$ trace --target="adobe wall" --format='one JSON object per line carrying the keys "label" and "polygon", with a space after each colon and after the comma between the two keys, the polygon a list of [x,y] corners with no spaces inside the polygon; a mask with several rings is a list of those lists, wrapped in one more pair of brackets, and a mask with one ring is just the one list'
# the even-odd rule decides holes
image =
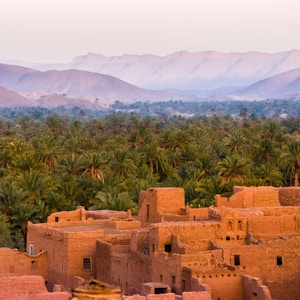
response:
{"label": "adobe wall", "polygon": [[207,220],[208,218],[208,214],[209,208],[192,208],[186,207],[188,216],[187,219],[189,221],[194,221]]}
{"label": "adobe wall", "polygon": [[255,299],[260,300],[272,300],[272,298],[269,290],[267,286],[263,285],[262,281],[258,278],[246,275],[242,275],[243,289],[243,300],[251,300]]}
{"label": "adobe wall", "polygon": [[69,222],[70,221],[82,221],[86,220],[86,212],[84,208],[85,207],[80,207],[73,211],[64,211],[52,213],[47,219],[47,223],[57,222],[61,222],[65,221]]}
{"label": "adobe wall", "polygon": [[299,206],[300,204],[300,187],[285,187],[283,188],[278,188],[279,194],[279,200],[281,205],[284,206]]}
{"label": "adobe wall", "polygon": [[48,257],[47,253],[43,252],[33,256],[30,256],[26,253],[19,252],[15,249],[5,248],[0,248],[0,255],[1,259],[0,270],[0,276],[13,275],[21,275],[25,274],[30,275],[38,275],[43,276],[45,282],[48,280]]}
{"label": "adobe wall", "polygon": [[[91,278],[96,278],[96,243],[97,239],[104,238],[104,233],[102,228],[98,230],[90,231],[70,232],[66,234],[66,241],[67,247],[65,255],[67,258],[67,265],[64,273],[65,275],[64,286],[68,287],[72,287],[73,281],[73,276],[79,276],[87,280]],[[84,269],[83,264],[83,258],[89,258],[91,263],[91,269]]]}
{"label": "adobe wall", "polygon": [[262,238],[269,239],[273,238],[279,235],[299,235],[300,231],[300,215],[282,215],[280,216],[252,216],[249,222],[249,231],[254,237],[258,239]]}
{"label": "adobe wall", "polygon": [[179,215],[184,214],[185,206],[184,189],[180,188],[151,188],[140,193],[139,202],[139,211],[138,218],[143,222],[148,222],[152,223],[161,222],[163,214],[175,214]]}
{"label": "adobe wall", "polygon": [[[298,249],[300,241],[300,236],[288,239],[281,239],[267,241],[263,244],[243,246],[233,248],[224,251],[224,263],[234,268],[236,272],[239,272],[253,276],[261,279],[264,285],[268,286],[269,289],[273,298],[283,300],[300,299],[300,292],[297,284],[299,281],[300,255]],[[235,255],[239,255],[239,265],[236,266]]]}
{"label": "adobe wall", "polygon": [[[163,223],[149,229],[150,234],[150,238],[157,247],[156,251],[161,252],[165,252],[165,245],[172,244],[172,236],[178,236],[177,241],[182,245],[180,246],[185,248],[184,253],[189,253],[197,252],[210,249],[211,245],[210,240],[216,239],[220,237],[220,223],[213,221],[208,221],[206,222],[186,222],[182,223],[170,222]],[[177,245],[172,245],[172,252],[174,252],[173,248],[175,249]],[[180,253],[183,253],[181,250]]]}
{"label": "adobe wall", "polygon": [[166,300],[212,300],[211,296],[209,293],[205,292],[183,292],[181,296],[177,295],[173,293],[161,294],[149,294],[146,296],[142,296],[137,294],[130,296],[124,296],[123,299],[126,300],[149,300],[153,299]]}
{"label": "adobe wall", "polygon": [[211,296],[214,300],[220,299],[241,300],[243,299],[243,292],[242,281],[241,277],[239,273],[233,271],[223,270],[224,271],[208,273],[202,276],[202,282],[210,286],[212,291]]}
{"label": "adobe wall", "polygon": [[66,277],[68,257],[68,249],[66,241],[66,235],[62,232],[56,230],[43,224],[33,224],[30,222],[28,222],[27,231],[27,252],[29,253],[30,249],[28,248],[31,246],[34,248],[30,251],[33,251],[35,255],[43,251],[47,251],[49,260],[48,271],[48,281],[47,286],[51,292],[54,284],[57,283],[64,285],[66,284]]}
{"label": "adobe wall", "polygon": [[[43,251],[47,251],[49,257],[48,278],[48,285],[49,290],[52,290],[54,284],[57,283],[61,284],[67,288],[71,287],[73,282],[73,276],[80,276],[86,279],[95,276],[95,262],[96,240],[99,238],[104,238],[103,221],[92,221],[94,220],[85,222],[79,221],[60,222],[41,224],[33,224],[29,222],[28,226],[27,243],[27,251],[29,252],[30,245],[34,247],[34,254]],[[91,263],[91,270],[85,270],[83,267],[83,258],[89,258]]]}
{"label": "adobe wall", "polygon": [[59,292],[49,293],[46,288],[43,277],[42,276],[24,275],[22,276],[0,276],[0,299],[3,300],[56,300],[70,300],[70,294],[66,292]]}
{"label": "adobe wall", "polygon": [[229,198],[222,197],[219,195],[215,195],[215,202],[217,207],[226,206],[226,207],[241,208],[263,207],[280,206],[279,197],[279,191],[275,188],[267,186],[261,186],[259,187],[245,187],[235,188],[234,194]]}

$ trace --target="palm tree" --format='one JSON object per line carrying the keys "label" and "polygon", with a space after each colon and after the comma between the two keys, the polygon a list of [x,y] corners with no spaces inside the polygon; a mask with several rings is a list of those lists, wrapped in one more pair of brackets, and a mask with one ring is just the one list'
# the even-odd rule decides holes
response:
{"label": "palm tree", "polygon": [[84,157],[81,155],[76,153],[72,153],[72,151],[70,154],[66,154],[62,156],[58,162],[58,169],[62,171],[64,173],[66,173],[70,175],[79,175],[82,173],[84,164]]}
{"label": "palm tree", "polygon": [[62,148],[57,138],[53,135],[47,135],[43,137],[35,139],[32,142],[35,148],[36,155],[37,159],[39,159],[45,163],[50,171],[53,170],[57,163],[58,156],[59,157],[62,153]]}
{"label": "palm tree", "polygon": [[123,191],[119,192],[117,188],[118,187],[110,187],[103,191],[99,191],[96,195],[94,205],[89,209],[106,209],[120,211],[126,211],[131,208],[134,214],[137,210],[137,205],[131,199],[128,193],[128,192]]}
{"label": "palm tree", "polygon": [[280,171],[279,171],[277,167],[270,163],[266,163],[261,165],[260,165],[257,172],[259,178],[261,178],[264,185],[279,186],[281,186],[283,183],[282,179],[282,175]]}
{"label": "palm tree", "polygon": [[0,213],[0,247],[4,247],[13,248],[14,245],[13,240],[11,234],[9,220],[5,214]]}
{"label": "palm tree", "polygon": [[239,153],[240,153],[244,145],[245,145],[246,139],[245,137],[240,130],[235,130],[237,131],[233,131],[226,136],[224,138],[223,143],[224,141],[224,146],[230,150],[230,152]]}
{"label": "palm tree", "polygon": [[227,156],[218,163],[219,175],[222,176],[225,182],[231,182],[229,181],[241,183],[245,182],[249,169],[250,163],[250,161],[246,158],[236,155],[232,154],[234,155],[231,155]]}
{"label": "palm tree", "polygon": [[20,188],[13,182],[9,182],[5,180],[1,182],[0,187],[0,211],[11,218],[14,207],[18,205],[21,202],[25,200],[27,195],[24,191],[24,190]]}
{"label": "palm tree", "polygon": [[214,205],[214,199],[215,195],[219,194],[223,196],[224,197],[229,197],[231,193],[232,189],[231,185],[228,183],[224,183],[223,179],[221,176],[217,175],[216,176],[212,176],[207,178],[205,178],[200,181],[195,189],[196,192],[198,192],[199,196],[191,202],[191,206],[194,207],[207,207],[213,205]]}
{"label": "palm tree", "polygon": [[292,179],[294,179],[294,186],[298,186],[299,180],[298,182],[298,177],[300,165],[300,142],[298,141],[292,140],[284,147],[283,152],[280,157],[280,161],[282,164],[283,168],[289,172],[290,176],[290,184],[292,183]]}
{"label": "palm tree", "polygon": [[149,165],[150,171],[154,174],[161,174],[166,169],[167,165],[167,159],[166,154],[163,148],[159,147],[159,145],[155,142],[151,142],[143,146],[142,151],[142,161],[148,165]]}
{"label": "palm tree", "polygon": [[53,181],[51,177],[45,174],[38,170],[30,169],[29,171],[25,171],[21,172],[17,178],[17,183],[27,194],[27,199],[28,203],[34,204],[37,200],[46,198],[48,193],[51,191],[55,190],[57,186]]}
{"label": "palm tree", "polygon": [[101,169],[105,162],[103,157],[100,153],[96,152],[90,152],[85,154],[84,153],[83,162],[84,168],[83,175],[87,175],[92,176],[90,177],[100,180],[103,184],[104,182],[104,177]]}
{"label": "palm tree", "polygon": [[122,149],[118,148],[112,152],[112,156],[113,157],[109,158],[109,162],[108,164],[114,175],[119,177],[124,176],[129,176],[135,173],[137,168],[133,160],[130,156],[130,155],[129,151]]}

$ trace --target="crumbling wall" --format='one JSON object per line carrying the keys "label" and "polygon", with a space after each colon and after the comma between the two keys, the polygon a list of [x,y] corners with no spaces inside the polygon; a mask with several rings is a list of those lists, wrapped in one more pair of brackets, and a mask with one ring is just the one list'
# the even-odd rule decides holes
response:
{"label": "crumbling wall", "polygon": [[210,249],[211,247],[211,240],[216,239],[219,235],[219,222],[209,221],[211,222],[182,222],[184,223],[169,222],[158,225],[156,231],[151,227],[150,232],[156,233],[157,236],[152,238],[158,242],[158,252],[165,252],[166,248],[166,245],[171,245],[171,252],[173,252],[172,240],[172,236],[179,236],[181,244],[186,246],[185,253],[192,253]]}
{"label": "crumbling wall", "polygon": [[230,198],[226,198],[219,196],[221,195],[216,195],[215,198],[216,206],[219,207],[223,206],[235,208],[246,208],[261,207],[280,206],[278,189],[267,186],[262,186],[260,187],[241,187],[235,190],[235,192]]}
{"label": "crumbling wall", "polygon": [[[243,291],[243,300],[254,300],[252,299],[259,300],[272,300],[270,292],[267,286],[263,285],[262,281],[258,278],[246,275],[242,275]],[[297,299],[295,298],[289,298],[292,299]]]}
{"label": "crumbling wall", "polygon": [[30,256],[26,253],[22,253],[15,249],[5,248],[0,248],[0,255],[1,259],[0,270],[0,276],[15,275],[38,275],[43,276],[45,282],[48,280],[48,254],[44,252],[41,252],[35,255]]}
{"label": "crumbling wall", "polygon": [[66,292],[57,292],[49,293],[46,288],[44,280],[42,276],[25,275],[21,276],[0,276],[0,300],[53,300],[70,300],[70,294]]}
{"label": "crumbling wall", "polygon": [[283,188],[278,188],[279,193],[279,197],[280,205],[285,206],[299,206],[300,204],[300,187],[285,187]]}

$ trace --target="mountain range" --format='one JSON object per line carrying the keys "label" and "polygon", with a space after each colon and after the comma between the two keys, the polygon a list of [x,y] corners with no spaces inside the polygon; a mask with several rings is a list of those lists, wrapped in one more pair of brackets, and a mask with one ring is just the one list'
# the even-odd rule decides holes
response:
{"label": "mountain range", "polygon": [[[209,100],[258,100],[272,98],[300,97],[300,51],[294,50],[285,52],[271,53],[250,52],[242,53],[222,53],[210,51],[195,53],[184,51],[171,54],[166,56],[146,55],[128,55],[107,57],[100,54],[90,54],[76,57],[68,64],[40,64],[30,63],[0,64],[0,106],[3,106],[2,102],[3,97],[11,98],[13,94],[24,98],[24,105],[38,105],[51,107],[55,105],[76,106],[87,108],[98,108],[105,104],[109,104],[117,100],[126,102],[180,100],[190,101]],[[19,97],[16,103],[23,103]]]}

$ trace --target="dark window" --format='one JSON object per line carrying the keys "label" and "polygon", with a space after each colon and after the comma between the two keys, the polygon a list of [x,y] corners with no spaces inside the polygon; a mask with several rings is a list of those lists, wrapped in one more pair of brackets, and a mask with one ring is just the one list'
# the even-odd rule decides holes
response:
{"label": "dark window", "polygon": [[185,291],[185,280],[182,280],[181,285],[182,292],[183,291]]}
{"label": "dark window", "polygon": [[242,222],[240,219],[238,222],[238,230],[242,230]]}
{"label": "dark window", "polygon": [[240,255],[234,255],[234,265],[239,266],[240,264]]}
{"label": "dark window", "polygon": [[155,294],[162,294],[167,293],[167,288],[155,288],[154,291]]}
{"label": "dark window", "polygon": [[170,244],[165,244],[165,252],[170,253],[172,252],[172,245]]}
{"label": "dark window", "polygon": [[55,222],[59,222],[59,217],[57,216],[55,216]]}
{"label": "dark window", "polygon": [[226,240],[230,240],[230,237],[228,236],[226,236]]}
{"label": "dark window", "polygon": [[281,256],[277,256],[277,264],[278,266],[282,266],[282,257]]}
{"label": "dark window", "polygon": [[91,262],[91,258],[87,257],[86,257],[84,258],[83,259],[83,269],[86,270],[91,270],[92,268]]}
{"label": "dark window", "polygon": [[147,213],[146,218],[147,216],[147,222],[149,222],[150,216],[150,206],[151,205],[147,204]]}

